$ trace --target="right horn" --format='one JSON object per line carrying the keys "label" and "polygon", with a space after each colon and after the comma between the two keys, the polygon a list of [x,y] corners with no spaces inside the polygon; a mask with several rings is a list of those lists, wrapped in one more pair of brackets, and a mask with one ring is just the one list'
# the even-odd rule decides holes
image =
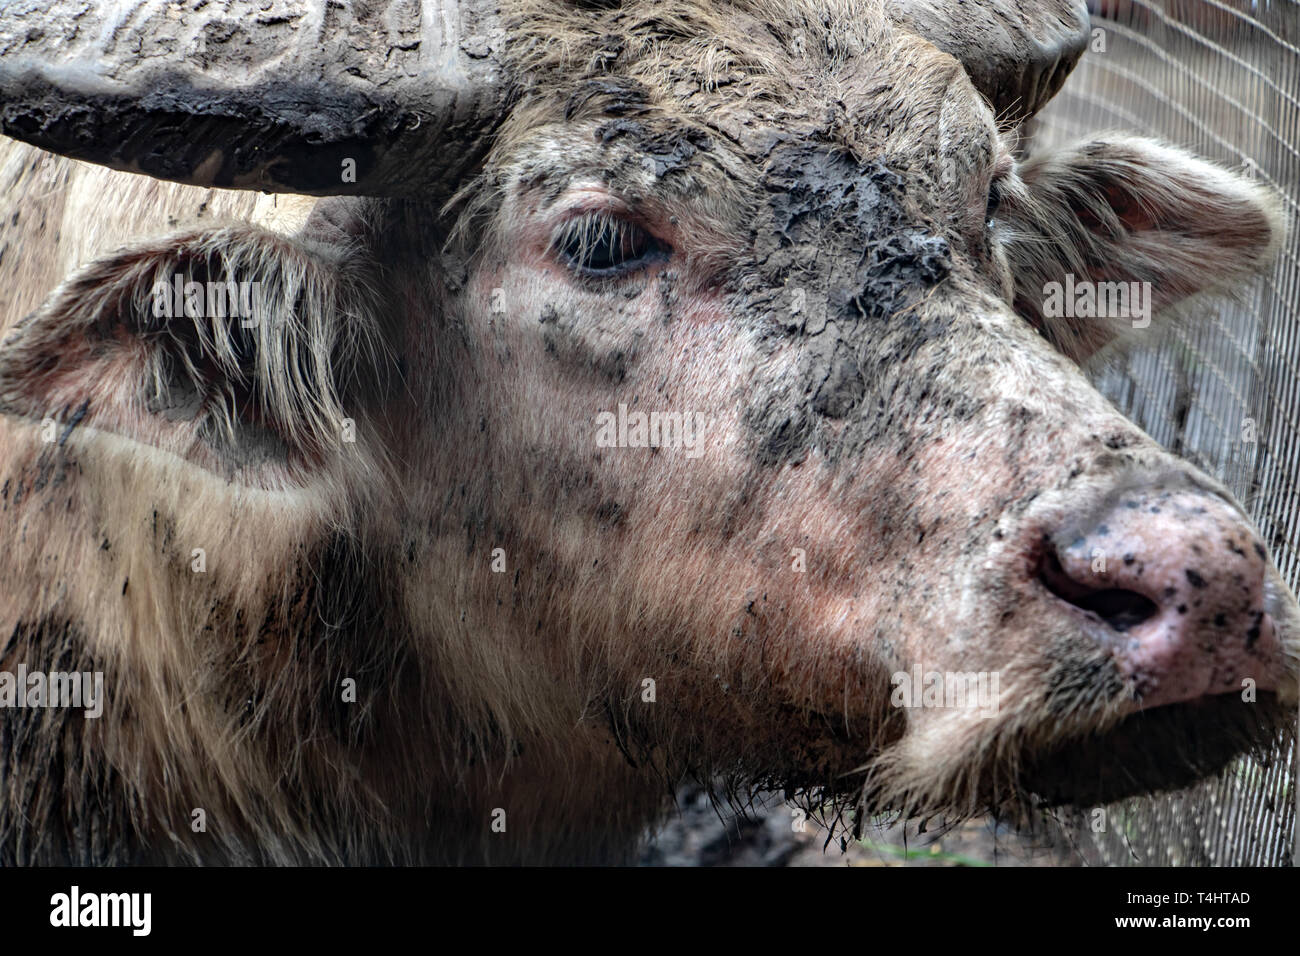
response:
{"label": "right horn", "polygon": [[989,100],[1000,122],[1019,122],[1033,115],[1056,94],[1086,48],[1089,37],[1090,21],[1086,0],[887,0],[884,7],[888,16],[960,61],[975,87]]}
{"label": "right horn", "polygon": [[327,0],[227,0],[199,5],[159,0],[5,0],[0,5],[0,133],[76,159],[186,184],[291,193],[390,196],[448,193],[483,157],[506,106],[501,57],[505,34],[493,0],[423,0],[419,3],[338,3]]}

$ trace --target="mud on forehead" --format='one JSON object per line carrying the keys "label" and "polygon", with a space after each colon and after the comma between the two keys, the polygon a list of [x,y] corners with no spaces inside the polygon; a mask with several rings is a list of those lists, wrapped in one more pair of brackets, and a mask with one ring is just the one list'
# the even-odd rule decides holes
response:
{"label": "mud on forehead", "polygon": [[[835,107],[828,106],[822,127],[781,127],[755,115],[741,132],[742,142],[726,136],[722,112],[709,120],[667,115],[650,108],[634,116],[619,115],[619,108],[536,128],[495,156],[480,184],[478,206],[494,195],[504,194],[513,213],[549,214],[577,189],[607,192],[613,210],[644,216],[650,225],[671,226],[688,241],[682,251],[690,256],[709,250],[691,246],[724,246],[734,251],[750,237],[757,207],[769,199],[781,176],[773,176],[773,164],[798,143],[825,155],[838,157],[834,165],[847,183],[885,162],[896,173],[899,192],[909,194],[909,203],[923,207],[940,224],[974,210],[976,219],[984,204],[985,180],[1005,149],[986,107],[974,110],[953,107],[950,99],[944,101],[932,127],[895,136],[898,126],[887,124],[849,137]],[[917,153],[917,143],[924,139],[943,140],[949,147],[940,153]],[[497,221],[495,240],[504,242],[513,223],[509,215]]]}
{"label": "mud on forehead", "polygon": [[519,216],[562,217],[578,191],[605,195],[609,202],[595,205],[639,218],[665,241],[671,232],[687,238],[680,251],[691,257],[719,247],[733,248],[748,214],[756,170],[704,125],[656,114],[633,117],[600,114],[545,124],[531,130],[494,156],[478,190],[474,206],[486,212],[494,195],[504,198],[491,237],[502,252],[513,247],[518,237],[509,235],[520,225]]}

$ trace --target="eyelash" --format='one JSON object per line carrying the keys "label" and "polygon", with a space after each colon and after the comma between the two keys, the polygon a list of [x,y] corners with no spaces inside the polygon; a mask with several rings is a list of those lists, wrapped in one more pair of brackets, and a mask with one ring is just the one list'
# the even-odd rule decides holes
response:
{"label": "eyelash", "polygon": [[606,212],[596,212],[582,215],[563,224],[556,232],[552,245],[555,252],[575,273],[592,278],[614,278],[632,274],[655,262],[667,260],[672,250],[642,227],[628,220]]}

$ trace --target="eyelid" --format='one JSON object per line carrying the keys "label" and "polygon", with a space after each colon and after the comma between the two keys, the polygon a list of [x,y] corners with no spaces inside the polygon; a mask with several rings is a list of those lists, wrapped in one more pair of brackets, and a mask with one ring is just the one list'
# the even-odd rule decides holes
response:
{"label": "eyelid", "polygon": [[[639,217],[620,214],[609,208],[584,211],[572,210],[556,227],[552,234],[550,246],[554,254],[577,275],[588,278],[615,279],[636,274],[657,260],[671,255],[672,248],[641,222]],[[638,234],[637,239],[644,238],[644,251],[609,267],[597,268],[581,261],[585,255],[601,248],[599,241],[612,238],[614,247],[621,248],[621,241],[629,238],[633,230]],[[569,249],[576,241],[581,251],[585,242],[594,242],[592,247],[575,255]]]}
{"label": "eyelid", "polygon": [[584,185],[568,187],[564,194],[551,208],[552,215],[558,210],[559,216],[558,229],[569,221],[595,214],[599,214],[634,220],[638,219],[636,212],[619,196],[612,194],[603,187],[591,182]]}
{"label": "eyelid", "polygon": [[648,232],[633,218],[617,214],[609,210],[587,210],[589,211],[568,215],[558,223],[552,233],[552,245],[558,248],[564,241],[574,237],[579,232],[589,236],[599,236],[605,229],[611,229],[617,233],[623,229],[636,228]]}
{"label": "eyelid", "polygon": [[552,241],[571,221],[595,215],[607,216],[633,225],[645,231],[657,242],[668,249],[674,249],[679,236],[678,223],[673,211],[660,204],[653,195],[643,195],[630,198],[613,190],[602,180],[584,177],[583,179],[570,181],[560,196],[546,206],[551,226]]}

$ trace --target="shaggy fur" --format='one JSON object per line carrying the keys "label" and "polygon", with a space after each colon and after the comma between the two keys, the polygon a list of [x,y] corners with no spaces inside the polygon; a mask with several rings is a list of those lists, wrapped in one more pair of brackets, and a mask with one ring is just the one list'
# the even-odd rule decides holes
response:
{"label": "shaggy fur", "polygon": [[[1162,242],[1178,249],[1160,283],[1172,299],[1205,287],[1185,268],[1205,242],[1203,208],[1236,225],[1222,254],[1235,278],[1260,265],[1278,240],[1266,197],[1180,152],[1116,138],[1016,170],[1004,135],[954,59],[883,19],[878,4],[755,0],[566,5],[511,3],[513,102],[485,166],[445,211],[417,201],[321,200],[299,231],[208,221],[203,193],[55,163],[46,217],[0,239],[23,310],[55,270],[80,266],[0,347],[1,668],[103,670],[108,698],[104,720],[64,711],[0,711],[0,862],[536,863],[626,861],[683,774],[726,778],[735,795],[765,785],[834,811],[1021,812],[1045,800],[1099,800],[1184,783],[1274,739],[1294,690],[1300,614],[1275,568],[1261,597],[1278,622],[1277,648],[1260,641],[1250,673],[1277,685],[1249,709],[1232,696],[1144,714],[1113,650],[1038,580],[1045,543],[1127,489],[1167,488],[1222,501],[1222,488],[1158,448],[1095,393],[1070,357],[1104,344],[1080,330],[1034,329],[1011,308],[1063,265],[1159,261]],[[271,324],[244,333],[200,319],[156,320],[147,308],[152,282],[171,274],[260,282]],[[628,276],[592,277],[555,247],[567,224],[595,214],[650,233],[671,253]],[[998,715],[891,707],[891,674],[924,667],[1001,673]],[[594,419],[618,406],[708,414],[704,454],[596,446]],[[86,183],[123,200],[103,228],[126,248],[65,250]],[[1247,546],[1213,556],[1223,574],[1259,571],[1252,531],[1235,510],[1213,530]],[[139,202],[185,213],[162,240],[139,240]],[[1118,176],[1153,209],[1145,220],[1088,188]],[[1009,196],[1002,231],[985,225],[995,177]],[[34,154],[10,149],[2,169],[28,183]],[[249,202],[214,194],[211,203],[248,216]]]}

